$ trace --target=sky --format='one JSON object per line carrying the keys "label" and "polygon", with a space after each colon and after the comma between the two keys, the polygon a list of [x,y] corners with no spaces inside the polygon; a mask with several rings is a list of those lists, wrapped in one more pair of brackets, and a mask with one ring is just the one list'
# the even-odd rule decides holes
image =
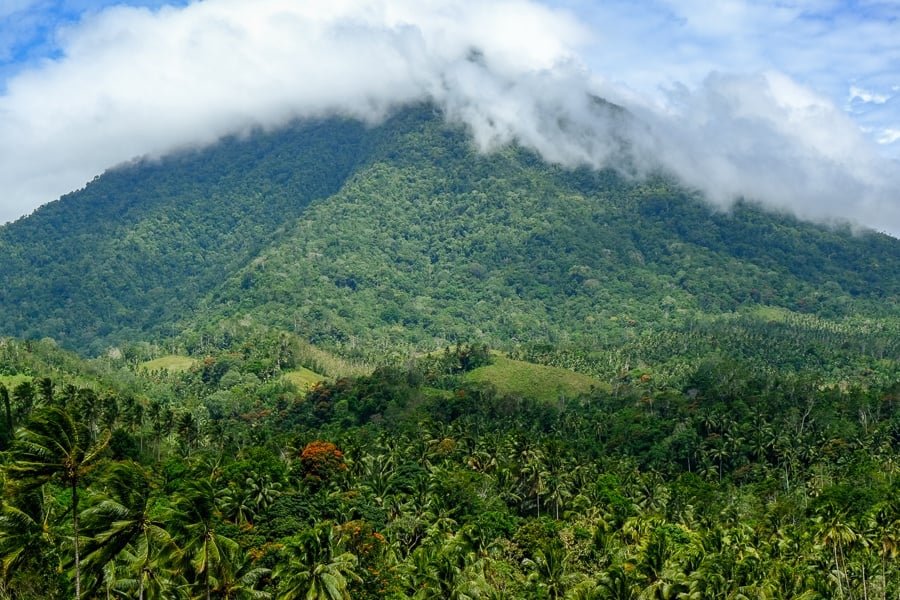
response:
{"label": "sky", "polygon": [[[77,0],[0,0],[0,222],[13,220],[85,184],[106,169],[131,160],[209,144],[230,134],[281,126],[293,120],[343,114],[375,123],[403,104],[428,100],[441,107],[449,120],[463,124],[485,153],[513,141],[540,152],[546,160],[568,166],[614,167],[641,176],[664,169],[724,208],[742,197],[819,222],[851,222],[900,235],[900,0],[716,0]],[[627,108],[628,118],[601,108],[597,96]]]}

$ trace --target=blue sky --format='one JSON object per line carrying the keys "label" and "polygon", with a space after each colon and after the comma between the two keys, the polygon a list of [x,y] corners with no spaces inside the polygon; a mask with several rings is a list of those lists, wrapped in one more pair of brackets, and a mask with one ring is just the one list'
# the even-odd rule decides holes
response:
{"label": "blue sky", "polygon": [[4,82],[3,89],[7,79],[24,69],[31,67],[45,59],[58,58],[62,50],[59,38],[59,31],[77,24],[84,18],[89,18],[94,14],[110,6],[125,4],[132,6],[156,9],[164,5],[183,6],[188,1],[146,0],[133,0],[125,2],[121,0],[3,0],[0,4],[0,81]]}
{"label": "blue sky", "polygon": [[900,138],[900,4],[897,0],[877,1],[790,0],[770,1],[724,0],[717,1],[613,0],[599,2],[588,0],[557,0],[556,4],[572,9],[588,22],[598,39],[586,54],[593,69],[650,93],[658,86],[695,83],[713,71],[744,73],[772,69],[782,72],[823,95],[853,116],[875,141],[880,141],[884,152],[900,158],[900,144],[889,144],[891,139]]}
{"label": "blue sky", "polygon": [[[557,163],[607,166],[614,154],[604,141],[605,130],[578,99],[596,93],[625,105],[648,124],[649,134],[633,142],[646,147],[647,167],[664,166],[723,205],[742,195],[816,219],[849,219],[895,232],[900,231],[900,176],[894,176],[900,156],[900,0],[717,0],[203,0],[0,0],[0,189],[0,223],[82,185],[107,167],[138,156],[156,156],[186,146],[201,146],[235,131],[337,112],[375,121],[395,104],[427,98],[443,106],[449,117],[464,122],[485,151],[515,138]],[[579,140],[556,128],[546,116],[564,113],[592,135]],[[474,72],[464,58],[475,45],[488,57],[483,72]]]}

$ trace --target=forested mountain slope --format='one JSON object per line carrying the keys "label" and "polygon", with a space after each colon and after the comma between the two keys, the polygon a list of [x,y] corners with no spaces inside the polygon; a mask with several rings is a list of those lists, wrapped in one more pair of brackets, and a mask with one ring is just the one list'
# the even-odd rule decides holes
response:
{"label": "forested mountain slope", "polygon": [[400,342],[427,349],[457,339],[481,339],[497,344],[627,339],[633,333],[680,323],[696,315],[715,315],[761,304],[829,318],[896,316],[900,285],[900,241],[885,236],[826,229],[742,204],[729,212],[716,211],[663,176],[633,180],[611,171],[567,170],[547,164],[519,148],[509,147],[487,155],[476,153],[465,132],[450,126],[429,106],[405,109],[376,128],[338,119],[301,124],[286,130],[227,140],[212,148],[115,169],[73,193],[0,230],[0,332],[27,338],[52,337],[65,346],[96,354],[112,343],[164,336],[224,317],[247,317],[293,330],[317,342],[338,348]]}
{"label": "forested mountain slope", "polygon": [[720,313],[757,303],[834,317],[854,312],[888,315],[900,292],[900,242],[874,233],[856,237],[845,231],[830,231],[741,204],[731,213],[716,212],[667,180],[630,181],[612,172],[567,171],[549,166],[513,147],[488,156],[477,155],[461,132],[448,131],[435,119],[423,118],[421,126],[397,139],[397,154],[360,169],[335,196],[316,202],[279,242],[271,246],[215,293],[209,305],[230,314],[252,313],[263,321],[298,327],[326,343],[342,343],[354,337],[401,340],[424,344],[484,335],[493,343],[515,340],[561,341],[620,333],[623,328],[661,323],[687,313]]}
{"label": "forested mountain slope", "polygon": [[[640,181],[610,171],[564,170],[514,146],[484,156],[428,106],[403,110],[378,127],[334,119],[226,141],[211,149],[118,168],[27,218],[0,228],[0,334],[59,340],[0,340],[0,598],[120,597],[145,598],[312,597],[328,587],[330,596],[367,600],[413,598],[895,598],[900,592],[900,476],[900,241],[885,236],[826,229],[744,204],[718,212],[662,175]],[[101,356],[87,360],[59,346]]]}
{"label": "forested mountain slope", "polygon": [[205,151],[190,151],[159,161],[142,161],[112,169],[80,190],[42,207],[30,216],[0,228],[0,319],[3,333],[29,338],[52,337],[64,345],[96,354],[112,342],[139,338],[190,312],[199,297],[265,247],[278,233],[283,224],[297,218],[313,198],[333,195],[366,152],[363,147],[371,135],[361,123],[333,120],[266,134],[254,134],[248,140],[229,139]]}

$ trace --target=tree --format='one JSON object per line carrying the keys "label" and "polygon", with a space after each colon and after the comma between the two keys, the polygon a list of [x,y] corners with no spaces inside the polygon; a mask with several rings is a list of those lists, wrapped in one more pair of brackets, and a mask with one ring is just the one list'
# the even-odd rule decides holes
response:
{"label": "tree", "polygon": [[301,452],[300,463],[305,482],[315,487],[331,480],[347,469],[343,453],[335,444],[326,441],[316,440],[307,444]]}
{"label": "tree", "polygon": [[603,574],[598,583],[598,592],[594,597],[605,600],[637,600],[640,588],[636,581],[632,578],[628,570],[622,567],[618,566],[609,570]]}
{"label": "tree", "polygon": [[253,566],[246,556],[237,556],[231,569],[223,572],[214,580],[213,592],[217,598],[225,600],[267,600],[272,597],[272,593],[256,588],[264,583],[270,573],[270,569]]}
{"label": "tree", "polygon": [[75,598],[81,598],[80,534],[79,527],[79,486],[83,479],[99,460],[109,440],[108,435],[94,442],[84,426],[73,418],[66,410],[56,407],[44,407],[23,427],[17,430],[15,440],[10,452],[11,461],[8,470],[10,480],[17,492],[33,490],[54,479],[71,490],[71,507],[73,535],[75,582]]}
{"label": "tree", "polygon": [[34,408],[35,398],[35,391],[33,383],[27,380],[21,382],[13,389],[12,396],[18,406],[19,413],[19,419],[28,418]]}
{"label": "tree", "polygon": [[25,588],[33,588],[33,597],[40,597],[42,591],[49,596],[50,581],[45,576],[29,577],[29,573],[50,573],[59,569],[58,544],[58,531],[53,525],[58,506],[47,492],[46,485],[6,500],[0,509],[0,562],[2,581],[0,588],[0,597],[4,597],[2,589],[18,589],[25,595]]}
{"label": "tree", "polygon": [[552,545],[535,551],[533,559],[524,558],[523,565],[531,570],[530,578],[534,581],[539,589],[544,590],[551,600],[557,600],[565,595],[569,582],[568,558],[564,549],[560,546]]}
{"label": "tree", "polygon": [[0,402],[2,402],[4,413],[4,425],[0,439],[0,450],[5,450],[11,440],[14,428],[11,407],[10,396],[6,386],[0,383]]}
{"label": "tree", "polygon": [[176,549],[171,537],[166,528],[166,515],[155,509],[152,499],[153,490],[149,476],[140,465],[132,462],[113,463],[104,475],[100,483],[104,489],[93,497],[93,505],[81,514],[85,531],[92,535],[85,547],[85,565],[99,571],[117,558],[129,545],[136,544],[134,555],[142,559],[135,565],[138,575],[139,598],[143,598],[146,575],[149,571],[151,561],[157,553],[171,557]]}
{"label": "tree", "polygon": [[273,575],[279,586],[277,596],[279,600],[292,600],[302,598],[306,600],[350,600],[348,579],[358,580],[358,576],[355,572],[358,562],[357,557],[349,552],[339,553],[339,545],[335,528],[329,523],[323,523],[289,540],[286,549],[288,560],[280,564]]}
{"label": "tree", "polygon": [[839,597],[845,598],[844,584],[850,585],[847,562],[845,554],[846,549],[858,539],[857,534],[841,514],[831,513],[819,518],[820,528],[818,534],[819,539],[826,547],[830,547],[832,551],[836,577],[838,585]]}
{"label": "tree", "polygon": [[178,523],[178,532],[184,557],[189,563],[195,574],[201,577],[207,600],[211,597],[211,581],[214,575],[220,579],[227,577],[239,548],[236,542],[216,532],[217,519],[216,492],[210,479],[202,477],[188,482],[184,489],[178,494],[175,505],[175,519]]}
{"label": "tree", "polygon": [[887,568],[900,556],[900,509],[900,502],[894,498],[875,507],[868,516],[867,521],[868,533],[872,538],[877,552],[880,558],[880,573],[883,599],[887,597],[888,578],[886,573],[897,570]]}

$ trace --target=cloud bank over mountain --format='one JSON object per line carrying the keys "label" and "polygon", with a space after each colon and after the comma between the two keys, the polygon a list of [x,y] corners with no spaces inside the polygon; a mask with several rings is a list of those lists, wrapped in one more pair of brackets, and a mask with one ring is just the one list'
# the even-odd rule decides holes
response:
{"label": "cloud bank over mountain", "polygon": [[[274,128],[298,118],[344,115],[376,122],[404,103],[431,101],[471,130],[476,144],[486,152],[512,140],[539,152],[548,160],[566,165],[621,166],[623,149],[630,153],[627,169],[643,173],[664,168],[724,206],[743,196],[814,219],[846,219],[900,234],[900,168],[882,155],[845,112],[777,70],[745,74],[712,73],[698,85],[669,87],[662,97],[646,97],[590,71],[582,49],[596,42],[590,29],[566,11],[526,0],[468,1],[432,0],[312,0],[302,3],[286,0],[208,0],[177,8],[109,8],[59,33],[62,56],[15,75],[0,101],[0,220],[10,220],[83,184],[110,166],[141,156],[160,156],[178,149],[202,146],[255,127]],[[596,100],[601,97],[626,108],[630,117]]]}

